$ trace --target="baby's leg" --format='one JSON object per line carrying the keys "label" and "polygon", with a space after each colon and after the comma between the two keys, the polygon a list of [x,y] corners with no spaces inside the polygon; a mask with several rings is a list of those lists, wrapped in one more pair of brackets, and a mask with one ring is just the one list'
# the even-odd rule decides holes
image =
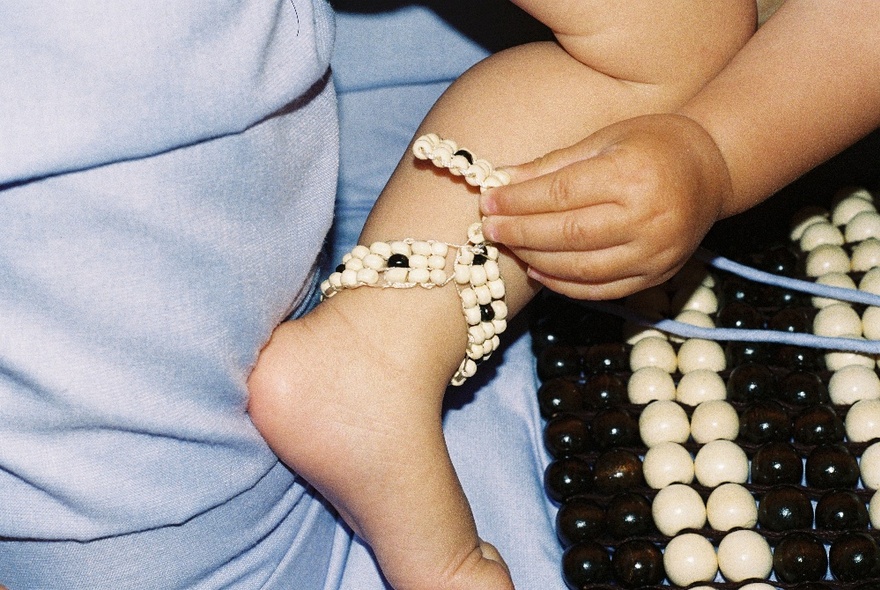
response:
{"label": "baby's leg", "polygon": [[[265,349],[252,376],[250,410],[257,426],[281,458],[325,494],[350,524],[373,547],[384,573],[396,589],[509,589],[512,585],[492,548],[480,544],[470,511],[447,454],[439,414],[446,385],[463,357],[467,335],[458,294],[452,285],[432,290],[358,289],[338,294],[301,319],[280,326]],[[657,93],[610,78],[580,63],[553,44],[535,44],[504,52],[477,66],[453,85],[426,119],[420,132],[436,132],[496,164],[522,162],[576,141],[604,125],[632,116],[677,106],[668,92]],[[479,218],[476,192],[462,181],[405,155],[372,214],[360,242],[387,241],[408,237],[465,243],[467,227]],[[518,311],[536,291],[515,259],[505,255],[501,262],[510,310]]]}

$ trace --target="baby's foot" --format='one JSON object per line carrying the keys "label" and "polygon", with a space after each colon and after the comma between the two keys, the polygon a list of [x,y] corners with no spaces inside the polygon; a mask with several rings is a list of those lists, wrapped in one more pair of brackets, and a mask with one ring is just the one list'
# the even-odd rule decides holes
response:
{"label": "baby's foot", "polygon": [[[478,539],[470,509],[451,464],[441,428],[441,403],[448,380],[460,360],[455,352],[425,349],[438,332],[419,334],[401,311],[416,306],[425,293],[397,292],[385,294],[366,289],[333,297],[304,318],[281,325],[263,351],[249,382],[251,395],[249,409],[255,424],[281,459],[329,499],[352,528],[370,544],[388,581],[398,590],[509,590],[513,587],[506,568],[496,550]],[[456,351],[464,351],[464,330],[449,329],[439,340],[453,340]],[[454,324],[447,319],[461,312],[453,307],[438,326]],[[394,307],[377,308],[376,301],[394,302]],[[449,305],[457,305],[455,294]]]}

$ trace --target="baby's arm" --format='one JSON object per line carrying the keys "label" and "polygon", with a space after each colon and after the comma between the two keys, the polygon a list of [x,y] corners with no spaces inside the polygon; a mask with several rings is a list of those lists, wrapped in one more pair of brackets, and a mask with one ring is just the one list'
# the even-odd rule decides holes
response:
{"label": "baby's arm", "polygon": [[[401,290],[361,288],[339,293],[302,319],[280,325],[263,352],[250,380],[250,411],[255,423],[279,457],[318,488],[339,510],[343,517],[373,547],[382,570],[396,589],[510,589],[510,579],[491,547],[480,543],[470,510],[449,459],[441,427],[440,410],[446,386],[465,354],[466,330],[459,297],[452,284],[442,288]],[[449,89],[425,120],[420,132],[437,132],[495,163],[527,161],[620,118],[675,107],[687,98],[687,93],[656,92],[640,84],[629,84],[576,60],[555,44],[542,43],[505,51],[476,66]],[[412,237],[463,244],[468,226],[479,219],[478,194],[465,183],[406,154],[383,192],[361,236],[361,244]],[[517,312],[537,290],[515,258],[503,254],[501,264],[510,312]],[[718,54],[732,55],[747,35],[745,31],[694,57],[698,62],[711,53],[712,63],[723,63]],[[730,15],[709,11],[705,31],[715,31]],[[691,21],[669,35],[691,34]],[[739,15],[734,3],[724,3]]]}
{"label": "baby's arm", "polygon": [[555,290],[581,298],[616,298],[663,281],[690,257],[714,221],[748,209],[880,125],[880,46],[875,42],[880,20],[880,3],[869,0],[830,3],[817,0],[788,0],[747,43],[725,69],[674,115],[656,115],[615,123],[567,149],[559,150],[514,171],[515,184],[484,197],[484,212],[490,215],[486,232],[512,248],[532,268],[531,274]]}

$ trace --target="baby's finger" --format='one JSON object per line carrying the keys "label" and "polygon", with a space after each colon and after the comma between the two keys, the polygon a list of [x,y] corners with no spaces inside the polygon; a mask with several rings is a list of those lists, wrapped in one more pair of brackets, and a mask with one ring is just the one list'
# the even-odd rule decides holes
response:
{"label": "baby's finger", "polygon": [[586,208],[567,211],[511,216],[490,215],[483,220],[483,234],[491,240],[513,248],[527,248],[533,250],[552,252],[589,251],[613,247],[633,239],[634,229],[625,220],[624,212],[620,206],[610,203],[605,203]]}
{"label": "baby's finger", "polygon": [[[569,162],[567,158],[559,161],[566,164],[560,168],[556,168],[556,161],[550,166],[538,164],[526,174],[515,171],[511,184],[487,191],[481,196],[480,205],[483,214],[521,215],[575,209],[613,200],[613,189],[620,183],[614,178],[618,171],[609,158],[596,157],[587,159],[579,159]],[[532,178],[534,170],[547,171]]]}
{"label": "baby's finger", "polygon": [[565,280],[545,275],[530,268],[529,275],[549,289],[557,293],[576,299],[596,301],[619,299],[627,296],[651,286],[645,277],[639,276],[628,277],[606,283],[586,283]]}
{"label": "baby's finger", "polygon": [[518,257],[532,270],[532,274],[539,273],[545,277],[552,277],[558,280],[575,282],[585,284],[606,284],[641,274],[642,270],[638,258],[631,253],[631,249],[625,245],[589,252],[548,252],[523,249],[513,249],[514,254]]}

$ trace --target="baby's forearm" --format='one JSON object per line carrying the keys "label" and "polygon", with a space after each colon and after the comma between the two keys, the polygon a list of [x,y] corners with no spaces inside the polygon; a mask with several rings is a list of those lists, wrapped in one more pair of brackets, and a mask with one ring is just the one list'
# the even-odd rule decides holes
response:
{"label": "baby's forearm", "polygon": [[880,4],[874,0],[848,0],[844,2],[827,2],[820,0],[789,0],[754,36],[726,68],[680,111],[703,126],[714,139],[729,167],[734,196],[725,203],[722,214],[727,216],[749,209],[798,177],[850,145],[880,125],[880,44],[876,43],[880,22]]}

